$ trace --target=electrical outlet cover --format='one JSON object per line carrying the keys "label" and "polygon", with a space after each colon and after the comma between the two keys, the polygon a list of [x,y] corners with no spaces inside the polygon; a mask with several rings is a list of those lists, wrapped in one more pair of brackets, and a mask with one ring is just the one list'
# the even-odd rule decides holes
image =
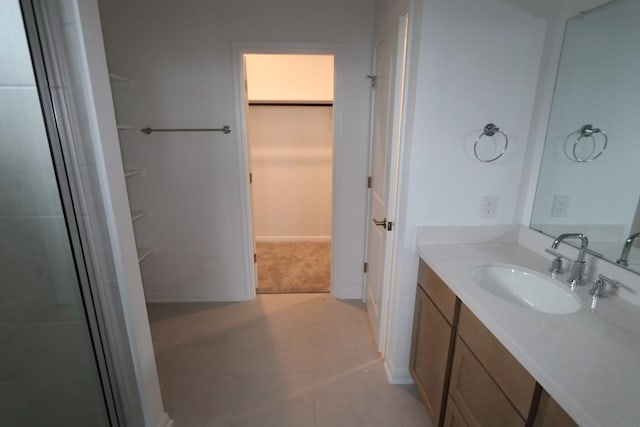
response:
{"label": "electrical outlet cover", "polygon": [[484,196],[482,203],[481,218],[496,218],[497,215],[499,196],[497,195]]}
{"label": "electrical outlet cover", "polygon": [[569,195],[554,195],[553,200],[552,208],[551,217],[566,217],[568,208],[569,199]]}

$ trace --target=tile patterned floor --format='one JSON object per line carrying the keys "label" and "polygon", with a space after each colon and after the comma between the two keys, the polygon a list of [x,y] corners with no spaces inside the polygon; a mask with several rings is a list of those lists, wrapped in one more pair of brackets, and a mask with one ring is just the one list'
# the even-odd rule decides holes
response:
{"label": "tile patterned floor", "polygon": [[387,383],[381,361],[375,349],[365,310],[361,303],[336,300],[325,294],[282,294],[278,295],[259,295],[254,301],[239,303],[181,304],[150,304],[148,308],[165,409],[174,420],[176,427],[233,426],[279,427],[332,426],[374,426],[388,427],[431,426],[431,422],[413,386],[394,386]]}

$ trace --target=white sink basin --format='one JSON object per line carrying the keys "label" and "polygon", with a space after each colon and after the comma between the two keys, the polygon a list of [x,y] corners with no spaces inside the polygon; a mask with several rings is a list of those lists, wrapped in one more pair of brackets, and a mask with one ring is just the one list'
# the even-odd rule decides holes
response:
{"label": "white sink basin", "polygon": [[482,288],[507,301],[518,304],[543,313],[560,314],[566,314],[576,312],[581,306],[580,299],[569,288],[550,278],[545,277],[537,273],[515,267],[505,266],[486,265],[473,269],[472,277]]}

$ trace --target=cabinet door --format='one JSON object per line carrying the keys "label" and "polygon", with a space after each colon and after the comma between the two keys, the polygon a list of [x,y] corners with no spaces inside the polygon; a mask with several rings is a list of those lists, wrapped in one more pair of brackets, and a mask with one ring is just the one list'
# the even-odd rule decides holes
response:
{"label": "cabinet door", "polygon": [[462,415],[452,399],[450,397],[447,402],[446,411],[443,427],[470,427],[465,421]]}
{"label": "cabinet door", "polygon": [[540,398],[538,409],[535,420],[533,424],[534,427],[577,427],[577,425],[571,418],[544,389]]}
{"label": "cabinet door", "polygon": [[528,417],[536,384],[535,380],[509,352],[466,306],[462,305],[460,309],[458,328],[458,334],[492,378],[508,397],[523,418]]}
{"label": "cabinet door", "polygon": [[472,426],[499,426],[503,427],[516,426],[524,426],[525,422],[518,412],[468,348],[463,341],[458,338],[455,345],[455,350],[449,393],[467,423]]}
{"label": "cabinet door", "polygon": [[417,387],[435,424],[439,422],[445,389],[445,380],[447,376],[447,363],[452,332],[452,328],[430,299],[426,295],[422,289],[418,286],[416,301],[411,359],[411,371]]}

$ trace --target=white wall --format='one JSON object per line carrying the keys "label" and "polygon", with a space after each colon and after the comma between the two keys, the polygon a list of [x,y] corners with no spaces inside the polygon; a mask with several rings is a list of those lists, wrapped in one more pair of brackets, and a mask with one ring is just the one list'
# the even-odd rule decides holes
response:
{"label": "white wall", "polygon": [[[389,327],[390,338],[385,355],[388,371],[394,381],[409,381],[408,368],[411,331],[416,284],[418,259],[415,250],[417,225],[457,225],[512,224],[516,213],[519,184],[534,101],[545,30],[545,21],[522,9],[498,0],[468,1],[425,0],[419,24],[413,24],[413,44],[419,43],[419,52],[412,52],[410,75],[409,85],[415,84],[416,98],[408,107],[407,135],[410,139],[404,158],[400,196],[401,216],[396,219],[398,226]],[[482,164],[472,157],[473,142],[487,122],[494,122],[509,134],[510,142],[509,149],[503,158],[491,164]],[[483,195],[496,195],[500,197],[497,218],[483,220],[479,215]],[[380,19],[377,28],[387,28]]]}
{"label": "white wall", "polygon": [[295,55],[275,54],[246,54],[245,63],[248,97],[248,101],[333,101],[334,93],[334,55],[307,55],[299,54]]}
{"label": "white wall", "polygon": [[249,106],[248,111],[248,136],[251,154],[253,217],[254,234],[257,242],[276,241],[329,241],[331,237],[332,144],[333,140],[332,106]]}
{"label": "white wall", "polygon": [[101,11],[110,70],[133,77],[136,81],[135,95],[115,107],[122,118],[138,126],[147,124],[157,127],[191,127],[231,125],[232,134],[176,134],[127,135],[122,145],[125,163],[146,168],[146,185],[129,189],[131,198],[154,213],[136,231],[138,239],[152,243],[157,251],[143,265],[145,292],[148,301],[186,300],[240,300],[248,298],[251,262],[245,242],[249,241],[243,220],[244,201],[241,195],[247,178],[238,174],[241,163],[238,147],[241,142],[235,115],[231,41],[336,43],[336,107],[340,105],[345,117],[335,117],[336,143],[334,153],[335,211],[340,212],[333,224],[333,292],[336,297],[361,298],[363,273],[368,135],[370,88],[367,77],[371,67],[373,20],[373,0],[315,2],[287,0],[264,2],[258,0],[213,2],[194,0],[179,2],[134,1],[101,1]]}

